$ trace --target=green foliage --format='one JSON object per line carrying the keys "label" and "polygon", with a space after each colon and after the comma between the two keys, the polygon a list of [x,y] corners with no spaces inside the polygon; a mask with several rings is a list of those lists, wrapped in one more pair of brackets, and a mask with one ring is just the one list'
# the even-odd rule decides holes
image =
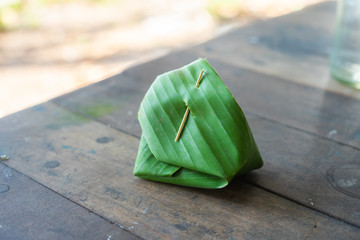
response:
{"label": "green foliage", "polygon": [[248,14],[244,5],[246,2],[239,0],[208,0],[207,7],[208,12],[216,19],[219,21],[226,21],[246,15]]}
{"label": "green foliage", "polygon": [[[66,4],[74,2],[73,0],[0,0],[0,31],[15,29],[21,27],[30,28],[34,28],[39,26],[40,16],[39,12],[47,6],[54,4]],[[77,0],[77,3],[89,4],[88,3],[102,4],[115,2],[115,0]]]}
{"label": "green foliage", "polygon": [[23,7],[23,1],[21,0],[5,0],[1,2],[0,3],[0,30],[5,30],[9,28],[16,22],[20,15],[20,13]]}

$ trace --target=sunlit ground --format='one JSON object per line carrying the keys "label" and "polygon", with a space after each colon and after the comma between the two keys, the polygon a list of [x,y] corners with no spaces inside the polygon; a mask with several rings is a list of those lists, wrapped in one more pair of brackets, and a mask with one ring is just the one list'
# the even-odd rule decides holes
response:
{"label": "sunlit ground", "polygon": [[238,27],[260,18],[269,18],[300,10],[307,5],[320,2],[323,0],[230,0],[226,1],[212,0],[185,0],[179,1],[161,0],[133,1],[127,0],[118,1],[112,0],[87,0],[77,1],[55,0],[26,0],[26,6],[21,5],[21,9],[6,8],[6,4],[19,2],[22,0],[0,0],[0,19],[4,29],[0,34],[0,117],[20,110],[100,80],[119,72],[131,65],[140,63],[166,54],[171,51],[203,42],[233,28]]}

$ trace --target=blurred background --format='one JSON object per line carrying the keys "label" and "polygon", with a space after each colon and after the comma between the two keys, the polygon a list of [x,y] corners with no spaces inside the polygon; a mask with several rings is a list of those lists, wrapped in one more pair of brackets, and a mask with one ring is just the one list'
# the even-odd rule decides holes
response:
{"label": "blurred background", "polygon": [[198,44],[232,29],[246,24],[257,19],[265,19],[278,16],[300,10],[309,5],[324,1],[321,0],[180,0],[72,0],[0,0],[0,117],[4,116],[100,80],[120,72],[131,65],[140,63],[188,46]]}

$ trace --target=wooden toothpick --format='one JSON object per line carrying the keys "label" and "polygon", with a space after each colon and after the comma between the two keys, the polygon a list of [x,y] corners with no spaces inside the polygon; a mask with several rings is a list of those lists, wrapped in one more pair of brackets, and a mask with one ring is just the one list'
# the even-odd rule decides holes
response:
{"label": "wooden toothpick", "polygon": [[183,118],[179,129],[176,136],[175,141],[175,142],[178,141],[181,135],[183,129],[187,120],[187,118],[189,114],[190,110],[188,106],[185,113],[185,114]]}
{"label": "wooden toothpick", "polygon": [[203,72],[204,74],[204,69],[202,69],[197,81],[195,86],[198,88],[202,78]]}
{"label": "wooden toothpick", "polygon": [[[190,110],[188,106],[187,108],[183,118],[180,126],[175,139],[175,142],[179,140],[180,137],[186,122],[189,114],[190,112]],[[195,86],[198,88],[202,78],[203,72],[204,74],[204,69],[202,69],[199,76]]]}

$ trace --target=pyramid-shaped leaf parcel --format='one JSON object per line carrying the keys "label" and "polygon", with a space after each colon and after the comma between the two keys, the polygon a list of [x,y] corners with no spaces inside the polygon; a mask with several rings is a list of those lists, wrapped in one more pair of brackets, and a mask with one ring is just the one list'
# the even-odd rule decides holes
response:
{"label": "pyramid-shaped leaf parcel", "polygon": [[[228,89],[206,59],[200,59],[179,69],[158,76],[147,92],[140,106],[138,117],[142,131],[142,135],[133,174],[141,178],[162,182],[194,187],[209,188],[221,188],[225,186],[236,176],[261,167],[263,163],[245,116]],[[188,116],[183,117],[188,110]],[[178,134],[179,138],[175,140]]]}

